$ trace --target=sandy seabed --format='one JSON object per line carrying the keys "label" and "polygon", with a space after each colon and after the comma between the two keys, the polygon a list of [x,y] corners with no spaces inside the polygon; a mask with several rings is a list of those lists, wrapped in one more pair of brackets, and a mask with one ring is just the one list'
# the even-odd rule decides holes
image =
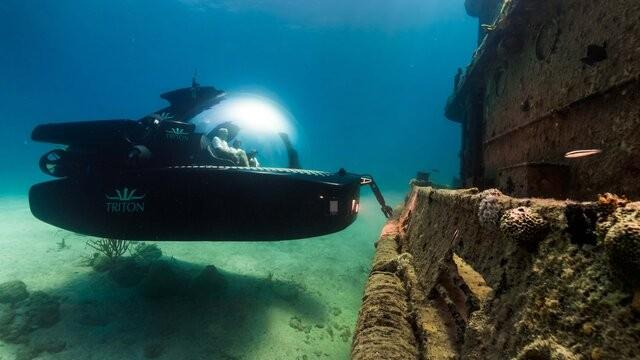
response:
{"label": "sandy seabed", "polygon": [[[104,272],[97,272],[86,264],[86,258],[94,252],[85,245],[87,238],[45,224],[35,219],[29,212],[27,199],[23,197],[0,197],[0,283],[15,280],[23,281],[30,292],[43,291],[57,299],[60,304],[60,319],[53,326],[40,328],[28,333],[28,342],[16,344],[0,341],[0,360],[5,360],[23,357],[32,343],[54,342],[65,347],[61,352],[39,352],[37,359],[316,359],[348,359],[352,335],[376,240],[384,220],[373,197],[368,195],[363,197],[360,218],[349,228],[339,233],[311,239],[273,243],[171,242],[156,243],[163,252],[163,260],[196,274],[208,265],[214,265],[227,283],[226,289],[215,296],[215,301],[204,305],[193,301],[187,294],[154,299],[143,296],[138,286],[122,287]],[[390,203],[397,203],[402,195],[398,193],[389,195]]]}

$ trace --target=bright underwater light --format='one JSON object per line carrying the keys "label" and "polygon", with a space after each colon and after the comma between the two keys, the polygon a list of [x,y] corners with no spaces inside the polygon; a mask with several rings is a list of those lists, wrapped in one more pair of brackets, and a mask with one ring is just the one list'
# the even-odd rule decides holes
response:
{"label": "bright underwater light", "polygon": [[251,94],[237,94],[229,96],[223,101],[212,109],[210,113],[206,114],[204,119],[205,123],[217,123],[221,121],[229,121],[234,123],[240,127],[243,132],[260,133],[271,133],[275,134],[283,132],[291,135],[292,130],[289,119],[290,117],[287,112],[280,105],[265,97]]}
{"label": "bright underwater light", "polygon": [[191,120],[196,126],[196,131],[206,134],[222,124],[230,123],[237,127],[238,131],[235,138],[229,140],[230,145],[234,144],[238,139],[241,143],[240,147],[246,151],[255,150],[259,153],[258,157],[261,165],[275,167],[283,167],[288,165],[288,154],[279,133],[286,133],[294,144],[296,140],[296,131],[293,118],[284,107],[269,98],[253,93],[230,93],[219,103],[209,109],[204,111]]}

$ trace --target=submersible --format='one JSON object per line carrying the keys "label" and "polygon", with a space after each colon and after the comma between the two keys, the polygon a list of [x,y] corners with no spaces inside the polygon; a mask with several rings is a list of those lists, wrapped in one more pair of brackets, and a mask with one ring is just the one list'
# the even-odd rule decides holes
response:
{"label": "submersible", "polygon": [[171,105],[138,120],[109,120],[46,124],[37,126],[32,133],[32,140],[66,146],[48,152],[41,157],[39,165],[42,171],[58,179],[37,184],[31,187],[29,197],[31,212],[37,218],[52,225],[85,235],[128,240],[181,241],[268,241],[307,238],[340,231],[354,222],[358,214],[361,186],[370,184],[387,218],[392,213],[371,176],[348,173],[342,169],[334,173],[301,169],[297,154],[287,134],[279,134],[287,151],[289,164],[287,168],[249,167],[240,166],[219,156],[211,145],[211,134],[223,126],[230,129],[232,139],[242,129],[231,123],[222,124],[208,134],[196,132],[193,117],[224,100],[224,92],[212,87],[201,86],[194,81],[191,87],[176,90],[160,95]]}

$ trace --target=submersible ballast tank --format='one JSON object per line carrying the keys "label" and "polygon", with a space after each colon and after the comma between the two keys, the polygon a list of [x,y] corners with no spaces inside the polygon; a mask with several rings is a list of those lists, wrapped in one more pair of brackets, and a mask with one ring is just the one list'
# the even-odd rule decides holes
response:
{"label": "submersible ballast tank", "polygon": [[[358,214],[360,186],[370,184],[386,217],[392,216],[390,210],[371,176],[354,174],[341,170],[335,173],[300,169],[298,157],[287,134],[279,134],[288,152],[289,168],[242,167],[217,156],[207,134],[195,132],[194,116],[222,101],[224,93],[216,88],[200,86],[194,81],[191,87],[173,91],[160,95],[171,105],[139,120],[107,120],[37,125],[32,134],[32,140],[63,145],[65,149],[55,149],[42,156],[39,167],[45,174],[60,178],[32,186],[29,193],[30,208],[35,217],[49,224],[81,234],[125,240],[184,241],[265,241],[307,238],[340,231],[354,222]],[[220,126],[231,129],[232,137],[241,129],[228,122]]]}

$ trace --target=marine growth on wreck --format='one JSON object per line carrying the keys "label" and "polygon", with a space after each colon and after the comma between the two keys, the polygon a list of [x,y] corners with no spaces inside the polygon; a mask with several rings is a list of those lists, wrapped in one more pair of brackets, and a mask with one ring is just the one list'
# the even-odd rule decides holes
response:
{"label": "marine growth on wreck", "polygon": [[446,117],[462,125],[461,190],[448,190],[432,184],[413,181],[403,206],[397,210],[395,219],[387,223],[379,239],[356,328],[351,354],[353,359],[634,359],[640,357],[640,289],[638,285],[640,226],[638,143],[640,139],[640,103],[636,98],[640,88],[638,58],[640,3],[629,1],[612,3],[573,1],[465,1],[468,14],[479,19],[479,42],[470,64],[455,75],[454,90],[446,105]]}

